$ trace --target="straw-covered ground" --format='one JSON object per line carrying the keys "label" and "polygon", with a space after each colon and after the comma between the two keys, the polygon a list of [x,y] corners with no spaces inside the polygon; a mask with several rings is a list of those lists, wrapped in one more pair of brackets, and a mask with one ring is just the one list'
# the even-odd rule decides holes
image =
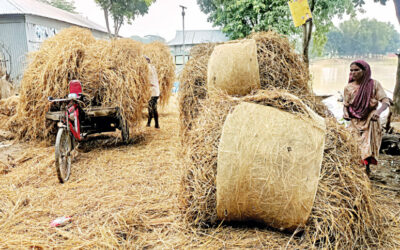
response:
{"label": "straw-covered ground", "polygon": [[[41,144],[19,142],[0,138],[0,248],[18,249],[23,248],[137,248],[147,247],[154,248],[229,248],[256,247],[260,248],[283,247],[298,248],[311,247],[300,235],[296,237],[254,224],[241,224],[219,225],[209,228],[190,227],[184,221],[178,207],[181,177],[183,173],[179,155],[179,118],[177,100],[174,96],[160,117],[161,129],[145,128],[137,134],[129,145],[122,145],[119,138],[112,134],[108,136],[103,135],[82,145],[74,163],[70,180],[64,184],[59,184],[54,166],[54,147]],[[382,205],[391,204],[391,215],[397,217],[400,206],[399,191],[387,191],[388,187],[379,182],[379,190],[373,184],[371,188],[383,198]],[[72,222],[64,227],[56,228],[49,227],[50,222],[60,216],[72,216]],[[394,239],[400,235],[395,229],[392,233]],[[332,190],[331,196],[345,190]]]}

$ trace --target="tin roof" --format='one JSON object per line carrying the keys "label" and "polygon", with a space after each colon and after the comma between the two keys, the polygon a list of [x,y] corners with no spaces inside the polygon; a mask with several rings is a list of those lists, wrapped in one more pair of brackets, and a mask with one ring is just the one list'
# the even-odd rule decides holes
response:
{"label": "tin roof", "polygon": [[104,32],[107,32],[107,29],[98,24],[97,24],[78,14],[74,14],[52,6],[35,0],[0,0],[0,15],[14,14],[25,15],[32,15],[44,17],[61,21],[92,29]]}
{"label": "tin roof", "polygon": [[[211,43],[228,41],[229,39],[228,37],[219,30],[185,30],[185,44],[190,44]],[[176,35],[175,38],[168,42],[168,45],[181,45],[183,41],[183,33],[180,29],[180,31],[176,31]]]}

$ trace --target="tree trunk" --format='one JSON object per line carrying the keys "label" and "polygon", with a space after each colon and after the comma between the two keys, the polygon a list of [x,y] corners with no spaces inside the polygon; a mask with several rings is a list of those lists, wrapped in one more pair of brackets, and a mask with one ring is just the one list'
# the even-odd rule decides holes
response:
{"label": "tree trunk", "polygon": [[393,0],[394,2],[394,4],[396,12],[397,18],[400,25],[400,0]]}
{"label": "tree trunk", "polygon": [[109,34],[110,39],[112,36],[109,25],[108,12],[109,11],[105,8],[102,10],[104,10],[104,14],[106,23],[106,27]]}
{"label": "tree trunk", "polygon": [[303,57],[304,61],[307,65],[308,68],[309,64],[309,46],[311,38],[312,32],[312,20],[309,21],[303,25]]}
{"label": "tree trunk", "polygon": [[393,109],[394,114],[400,114],[400,53],[399,53],[397,54],[396,54],[398,58],[397,72],[396,77],[396,83],[393,95],[393,100],[394,104]]}
{"label": "tree trunk", "polygon": [[[312,19],[311,19],[303,25],[303,57],[304,61],[307,65],[307,68],[309,65],[309,45],[311,40],[312,34],[313,23]],[[315,0],[312,0],[308,3],[310,3],[310,10],[312,14],[315,6]]]}

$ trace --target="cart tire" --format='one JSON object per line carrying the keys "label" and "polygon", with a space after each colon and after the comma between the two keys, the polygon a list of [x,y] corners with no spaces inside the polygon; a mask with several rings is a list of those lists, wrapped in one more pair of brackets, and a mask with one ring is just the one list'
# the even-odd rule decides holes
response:
{"label": "cart tire", "polygon": [[129,129],[128,122],[121,117],[120,120],[120,125],[121,135],[123,143],[127,144],[129,140]]}
{"label": "cart tire", "polygon": [[72,148],[72,142],[71,137],[68,131],[64,128],[59,128],[56,139],[55,150],[55,164],[57,172],[58,180],[59,178],[60,183],[64,183],[69,179],[71,171],[71,166],[72,158],[71,154]]}

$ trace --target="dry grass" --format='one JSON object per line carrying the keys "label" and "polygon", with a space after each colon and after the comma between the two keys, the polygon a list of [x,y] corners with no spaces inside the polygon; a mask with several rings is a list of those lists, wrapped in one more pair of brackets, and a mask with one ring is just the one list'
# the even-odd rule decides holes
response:
{"label": "dry grass", "polygon": [[159,102],[162,107],[166,106],[172,93],[172,89],[175,79],[175,66],[170,49],[166,44],[159,42],[152,42],[152,43],[144,45],[144,53],[150,58],[151,62],[156,68],[158,76],[160,88],[160,97]]}
{"label": "dry grass", "polygon": [[180,76],[179,104],[180,116],[180,133],[182,136],[182,141],[185,137],[187,131],[191,129],[193,119],[195,119],[199,113],[199,104],[201,100],[205,99],[207,95],[207,91],[206,87],[207,83],[207,71],[208,61],[216,44],[201,44],[191,48],[191,59],[186,64]]}
{"label": "dry grass", "polygon": [[[387,248],[398,247],[399,242],[393,239],[393,235],[399,236],[399,220],[392,215],[390,211],[399,205],[392,201],[381,202],[384,198],[383,194],[372,189],[370,182],[357,161],[358,157],[357,146],[351,140],[350,134],[336,123],[334,118],[327,118],[327,125],[328,129],[321,172],[321,177],[311,216],[304,229],[304,237],[292,239],[295,244],[305,244],[310,246],[334,248],[383,247]],[[242,99],[234,98],[221,94],[219,98],[209,99],[202,104],[202,111],[195,121],[186,141],[185,148],[184,168],[186,172],[183,176],[181,202],[185,220],[191,225],[197,227],[204,227],[217,225],[218,220],[216,210],[216,187],[215,183],[217,164],[217,157],[219,141],[223,124],[227,116],[240,101],[252,102],[275,107],[299,114],[303,113],[296,103],[286,97],[275,92],[264,91],[252,96],[247,96]]]}
{"label": "dry grass", "polygon": [[55,36],[45,41],[39,51],[30,54],[30,63],[24,74],[20,91],[20,104],[16,115],[12,117],[9,123],[9,128],[21,139],[27,140],[34,139],[49,139],[54,131],[54,123],[46,121],[45,114],[50,107],[47,97],[62,98],[68,94],[68,84],[71,79],[80,79],[83,86],[83,91],[87,98],[90,105],[108,106],[119,107],[121,115],[127,120],[131,128],[137,128],[142,115],[142,111],[150,98],[150,88],[147,63],[143,55],[143,44],[129,39],[121,39],[109,41],[96,41],[89,30],[74,27],[63,30]]}
{"label": "dry grass", "polygon": [[[227,248],[312,248],[313,245],[299,237],[275,231],[256,224],[223,224],[208,228],[199,228],[187,226],[178,207],[181,177],[184,169],[177,154],[180,149],[179,132],[179,119],[177,98],[173,96],[164,113],[160,115],[161,129],[147,128],[135,135],[132,143],[125,146],[113,134],[109,137],[103,136],[82,145],[79,155],[73,163],[71,179],[65,184],[59,184],[54,167],[54,148],[35,143],[16,143],[8,147],[0,147],[0,248],[13,249],[88,248],[116,248],[120,249],[147,248],[210,248],[214,249]],[[55,217],[72,215],[72,222],[64,227],[52,228],[48,225]],[[384,194],[380,192],[378,196],[386,199],[381,206],[391,206],[392,201],[400,202],[393,193]],[[393,207],[389,214],[398,217],[399,206]],[[399,235],[398,229],[392,229],[393,236]],[[4,145],[11,143],[3,140]]]}

